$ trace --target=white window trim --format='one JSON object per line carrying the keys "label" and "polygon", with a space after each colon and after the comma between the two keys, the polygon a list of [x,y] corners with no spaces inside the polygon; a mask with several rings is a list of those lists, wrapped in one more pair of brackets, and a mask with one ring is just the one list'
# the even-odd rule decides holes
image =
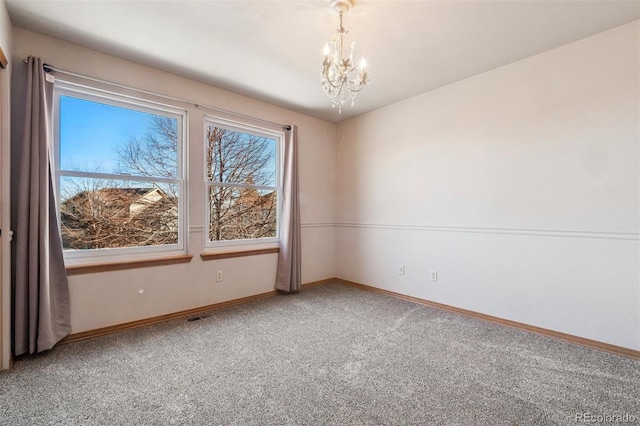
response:
{"label": "white window trim", "polygon": [[[69,266],[76,265],[150,259],[167,256],[183,255],[187,253],[188,241],[187,222],[188,218],[187,203],[188,194],[187,177],[187,161],[186,148],[188,144],[188,113],[186,109],[124,94],[57,79],[54,86],[54,168],[55,194],[59,206],[60,180],[61,176],[71,176],[120,180],[174,183],[179,186],[178,213],[178,243],[169,245],[117,248],[92,249],[88,250],[68,249],[64,250],[65,265]],[[159,177],[153,178],[144,176],[64,170],[60,169],[60,97],[64,95],[95,102],[156,114],[173,117],[178,120],[179,132],[181,139],[177,152],[177,179]]]}
{"label": "white window trim", "polygon": [[[204,184],[204,215],[205,223],[203,228],[205,252],[211,253],[227,251],[231,249],[240,249],[244,250],[274,248],[279,247],[280,243],[280,221],[282,210],[282,181],[283,147],[284,133],[281,129],[277,130],[254,125],[246,122],[241,122],[211,115],[205,115],[204,120],[202,145],[203,149],[203,166],[204,174],[206,178],[206,169],[207,147],[204,139],[206,135],[208,127],[214,126],[269,139],[275,139],[276,143],[276,186],[268,186],[212,182],[205,179]],[[277,204],[276,211],[276,237],[236,240],[213,241],[209,239],[209,219],[210,215],[209,190],[210,186],[217,186],[260,189],[274,189],[276,193]]]}

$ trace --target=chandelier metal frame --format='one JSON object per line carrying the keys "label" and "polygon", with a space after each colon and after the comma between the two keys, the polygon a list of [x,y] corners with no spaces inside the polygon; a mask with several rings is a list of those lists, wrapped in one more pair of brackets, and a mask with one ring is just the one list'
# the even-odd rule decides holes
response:
{"label": "chandelier metal frame", "polygon": [[353,7],[351,0],[333,0],[330,4],[330,9],[339,16],[340,27],[333,35],[330,42],[324,46],[324,58],[320,75],[323,89],[331,101],[333,107],[337,106],[340,114],[344,104],[354,105],[356,95],[365,87],[369,80],[364,58],[361,59],[357,67],[353,65],[353,50],[356,42],[351,43],[349,55],[345,59],[345,48],[349,41],[348,32],[343,25],[343,15]]}

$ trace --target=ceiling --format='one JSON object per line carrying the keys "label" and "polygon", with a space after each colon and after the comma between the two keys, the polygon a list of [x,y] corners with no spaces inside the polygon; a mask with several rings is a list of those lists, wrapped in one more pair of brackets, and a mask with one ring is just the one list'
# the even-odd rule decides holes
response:
{"label": "ceiling", "polygon": [[281,0],[250,1],[246,0],[5,0],[12,24],[181,75],[330,121],[337,122],[632,21],[640,18],[640,1],[596,0],[568,1],[559,0],[447,1],[421,0],[357,0],[344,19],[345,27],[356,44],[354,57],[365,56],[369,65],[370,84],[359,94],[354,107],[345,107],[340,115],[331,105],[320,85],[319,76],[323,47],[338,26],[337,17],[329,10],[329,1]]}

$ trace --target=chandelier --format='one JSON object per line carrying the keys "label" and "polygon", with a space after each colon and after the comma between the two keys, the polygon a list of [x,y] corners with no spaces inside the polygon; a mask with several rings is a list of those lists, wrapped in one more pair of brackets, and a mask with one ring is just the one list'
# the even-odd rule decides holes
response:
{"label": "chandelier", "polygon": [[345,57],[345,48],[349,44],[348,31],[343,28],[343,15],[351,9],[353,0],[333,0],[330,4],[331,10],[339,15],[340,26],[336,33],[332,36],[331,41],[324,46],[324,59],[320,76],[323,89],[331,101],[332,107],[338,107],[339,114],[346,103],[353,106],[356,95],[363,89],[368,82],[368,76],[366,70],[366,62],[363,57],[356,68],[353,64],[353,52],[355,41],[348,46],[349,54]]}

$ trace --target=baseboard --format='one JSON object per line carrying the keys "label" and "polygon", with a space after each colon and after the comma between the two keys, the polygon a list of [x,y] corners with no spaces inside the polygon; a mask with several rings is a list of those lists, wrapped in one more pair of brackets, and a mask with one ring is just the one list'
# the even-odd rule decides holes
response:
{"label": "baseboard", "polygon": [[[339,278],[331,278],[302,284],[302,289],[310,288],[331,283],[338,283],[363,290],[398,298],[428,306],[438,309],[463,315],[501,325],[553,338],[635,359],[640,361],[640,351],[614,345],[569,334],[526,324],[456,307],[374,287]],[[278,291],[270,291],[264,293],[172,313],[97,329],[71,334],[58,343],[61,345],[102,336],[151,325],[171,320],[196,316],[206,312],[251,302],[277,295]]]}
{"label": "baseboard", "polygon": [[[274,296],[278,294],[276,290],[214,304],[199,307],[163,315],[143,319],[77,333],[70,334],[57,344],[62,345],[107,335],[160,323],[175,319],[186,318],[199,315],[207,312],[250,302]],[[337,281],[334,279],[323,280],[302,284],[302,288],[308,288],[326,284]]]}
{"label": "baseboard", "polygon": [[569,334],[526,324],[472,311],[443,304],[374,287],[338,278],[329,281],[372,292],[398,298],[428,306],[438,309],[463,315],[489,322],[561,340],[595,349],[612,353],[633,359],[640,360],[640,351],[614,345]]}

